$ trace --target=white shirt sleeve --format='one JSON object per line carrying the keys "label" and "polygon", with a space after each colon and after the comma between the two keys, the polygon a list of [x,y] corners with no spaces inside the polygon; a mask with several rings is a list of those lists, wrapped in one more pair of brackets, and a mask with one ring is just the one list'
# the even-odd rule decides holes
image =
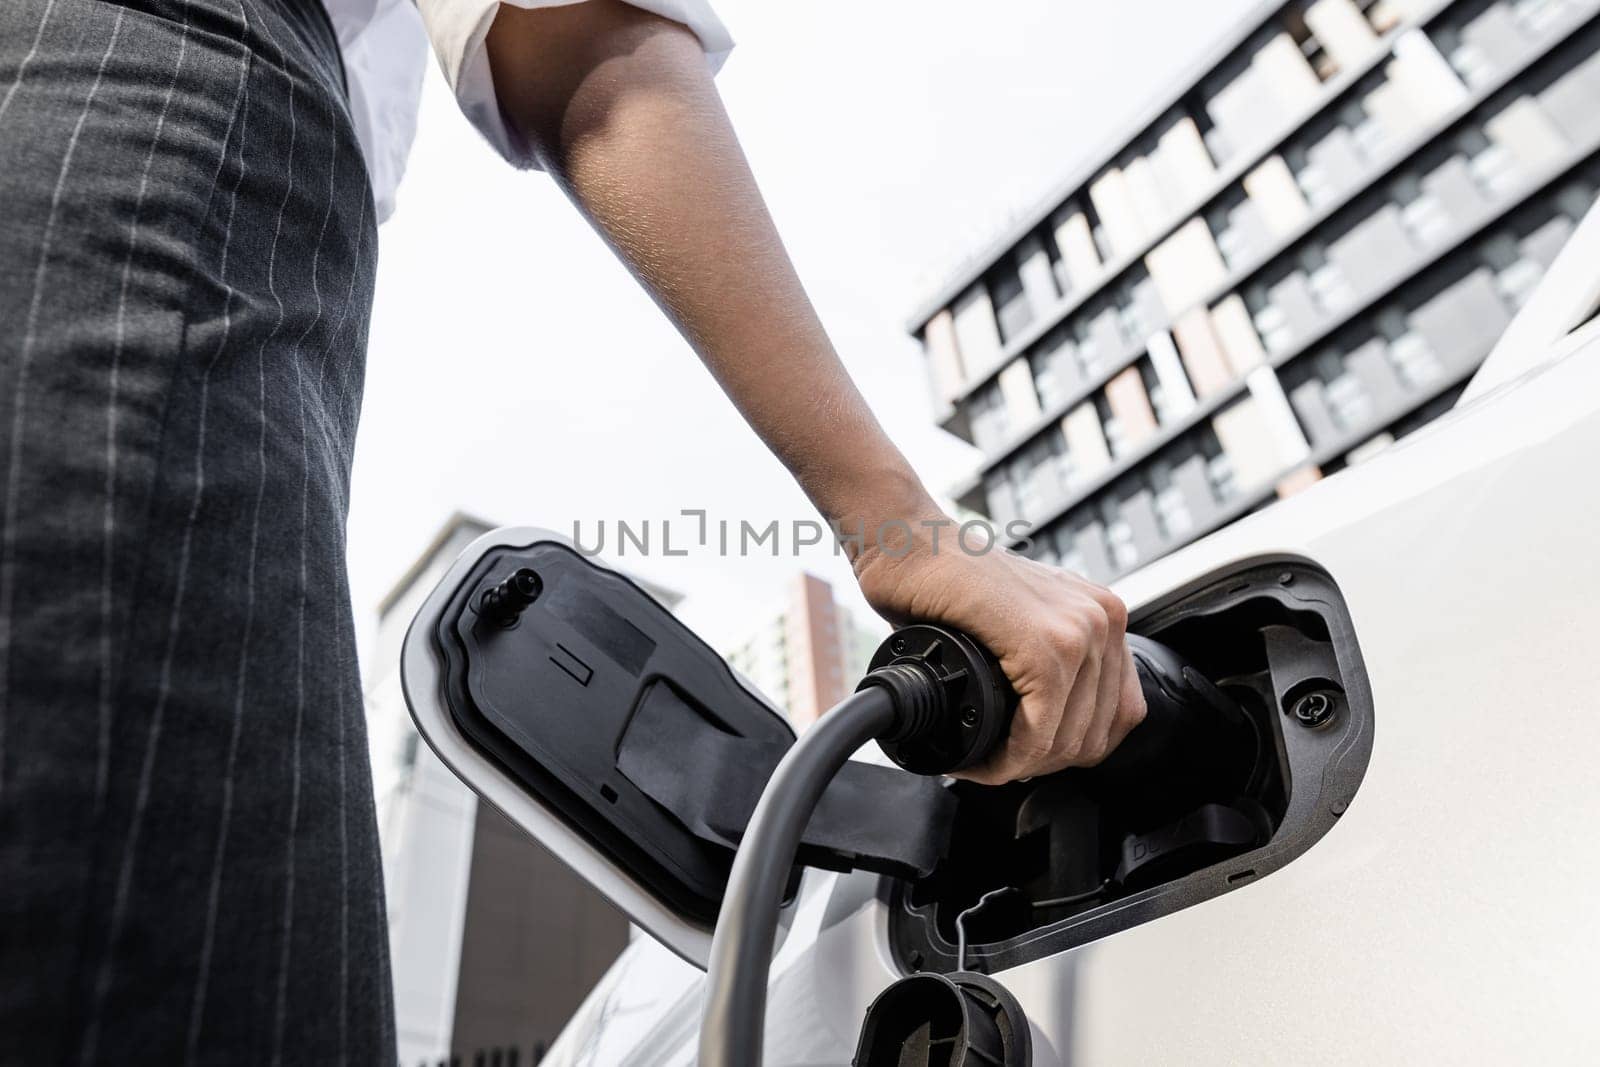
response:
{"label": "white shirt sleeve", "polygon": [[417,112],[426,63],[427,41],[410,0],[342,0],[327,6],[341,43],[347,85],[349,110],[365,156],[379,222],[387,220],[394,211],[396,190],[403,175],[416,130]]}
{"label": "white shirt sleeve", "polygon": [[[464,114],[505,158],[523,169],[539,166],[528,147],[505,122],[494,89],[485,39],[502,0],[416,0],[438,60]],[[698,37],[713,72],[719,69],[734,45],[731,36],[706,0],[627,0],[632,6],[683,24]],[[562,6],[584,0],[503,0],[509,5],[527,9]]]}

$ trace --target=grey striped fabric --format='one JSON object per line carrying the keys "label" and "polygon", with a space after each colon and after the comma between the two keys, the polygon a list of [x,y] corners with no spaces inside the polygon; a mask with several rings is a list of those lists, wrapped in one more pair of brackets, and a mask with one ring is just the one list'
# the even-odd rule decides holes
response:
{"label": "grey striped fabric", "polygon": [[395,1053],[380,863],[343,558],[351,451],[358,415],[377,238],[365,170],[345,106],[336,41],[317,0],[7,0],[0,4],[0,767],[0,1063],[393,1063]]}

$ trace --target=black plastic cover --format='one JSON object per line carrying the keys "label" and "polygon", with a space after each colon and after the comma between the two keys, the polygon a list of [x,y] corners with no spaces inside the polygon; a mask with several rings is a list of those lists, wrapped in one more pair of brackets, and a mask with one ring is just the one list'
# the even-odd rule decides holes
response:
{"label": "black plastic cover", "polygon": [[[735,737],[712,726],[681,698],[671,684],[652,685],[625,732],[617,763],[618,769],[643,792],[675,814],[697,837],[736,848],[766,784],[790,745]],[[956,806],[952,793],[935,782],[888,767],[849,762],[834,776],[808,821],[796,856],[801,864],[837,870],[863,869],[905,877],[926,876],[945,854]]]}
{"label": "black plastic cover", "polygon": [[[528,792],[683,917],[707,927],[715,921],[736,844],[766,781],[795,736],[785,720],[738,681],[724,660],[635,583],[554,540],[489,551],[468,574],[442,613],[434,637],[445,666],[446,703],[463,736],[505,768]],[[945,853],[955,801],[939,783],[887,768],[850,764],[829,789],[801,847],[801,862],[837,869],[859,866],[904,875],[926,872]]]}
{"label": "black plastic cover", "polygon": [[925,972],[909,976],[889,986],[868,1007],[851,1067],[1029,1067],[1032,1063],[1031,1031],[1019,1003],[1001,984],[984,975],[962,971],[946,975]]}

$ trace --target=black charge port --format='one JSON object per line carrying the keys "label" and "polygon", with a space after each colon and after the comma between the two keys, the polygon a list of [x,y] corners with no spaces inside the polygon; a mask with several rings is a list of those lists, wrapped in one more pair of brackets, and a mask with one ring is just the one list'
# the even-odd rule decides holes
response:
{"label": "black charge port", "polygon": [[966,972],[948,974],[918,973],[895,982],[875,999],[865,1016],[853,1067],[1031,1067],[1031,1034],[1021,1007],[1003,986],[984,975]]}

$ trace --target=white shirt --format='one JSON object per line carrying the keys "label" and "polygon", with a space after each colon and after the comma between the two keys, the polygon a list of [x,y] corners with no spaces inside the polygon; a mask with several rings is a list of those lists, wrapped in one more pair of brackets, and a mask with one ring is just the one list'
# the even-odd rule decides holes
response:
{"label": "white shirt", "polygon": [[[429,37],[445,76],[464,114],[504,157],[521,168],[537,166],[528,149],[504,123],[491,78],[485,39],[501,0],[324,0],[338,37],[345,64],[351,113],[367,162],[380,221],[389,217],[414,136]],[[627,0],[631,5],[686,25],[699,39],[715,72],[734,45],[731,37],[706,0]],[[561,6],[583,0],[504,0],[520,8]]]}

